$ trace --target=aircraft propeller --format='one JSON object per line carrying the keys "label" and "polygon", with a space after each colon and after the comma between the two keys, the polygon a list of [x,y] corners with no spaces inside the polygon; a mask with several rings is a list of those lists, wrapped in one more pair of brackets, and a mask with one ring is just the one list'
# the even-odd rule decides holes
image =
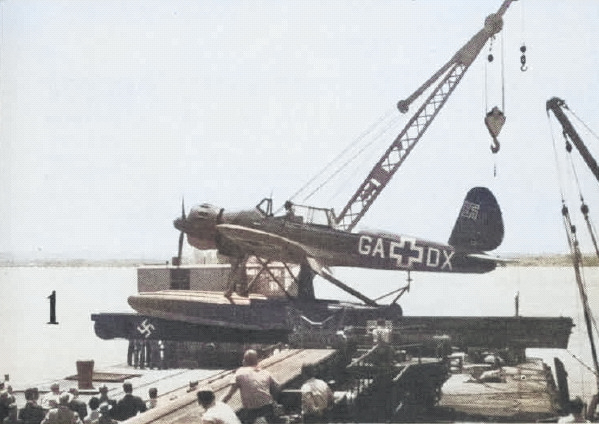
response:
{"label": "aircraft propeller", "polygon": [[[178,267],[181,263],[184,238],[185,233],[181,229],[178,242],[178,254],[176,258],[176,264]],[[184,198],[182,198],[182,209],[181,218],[183,222],[186,220],[185,208],[184,203]]]}

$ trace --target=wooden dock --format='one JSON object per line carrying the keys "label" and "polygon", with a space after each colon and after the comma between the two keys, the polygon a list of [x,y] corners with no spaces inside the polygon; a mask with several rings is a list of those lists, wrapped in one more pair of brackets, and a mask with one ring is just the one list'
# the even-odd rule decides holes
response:
{"label": "wooden dock", "polygon": [[[463,421],[524,422],[557,417],[560,411],[557,393],[551,369],[539,359],[530,359],[518,366],[502,366],[501,371],[501,382],[477,381],[481,372],[489,368],[489,364],[463,365],[461,369],[455,370],[443,385],[441,400],[425,421]],[[149,388],[154,387],[158,389],[159,399],[157,407],[126,421],[127,424],[167,423],[198,423],[204,410],[197,404],[196,389],[190,389],[190,382],[196,386],[211,385],[218,399],[225,395],[234,379],[235,369],[172,369],[164,370],[138,369],[124,365],[95,370],[93,383],[94,389],[80,391],[80,398],[87,403],[92,396],[97,396],[100,384],[107,384],[109,397],[116,400],[123,396],[122,385],[124,381],[132,383],[135,394],[147,401]],[[320,364],[332,362],[337,352],[332,349],[284,349],[275,353],[260,362],[260,366],[270,371],[283,386],[288,386],[292,381],[296,386],[304,364]],[[41,382],[37,386],[42,393],[48,391],[51,383],[58,382],[62,391],[78,385],[71,376],[51,381]],[[242,406],[238,392],[228,403],[236,410]],[[24,406],[23,388],[16,388],[18,407]],[[382,406],[385,400],[374,397],[370,401]]]}
{"label": "wooden dock", "polygon": [[[184,387],[171,393],[168,399],[161,398],[158,407],[125,421],[129,424],[162,423],[195,423],[200,422],[202,411],[197,402],[197,396],[195,391],[188,391],[188,388]],[[271,372],[276,380],[283,386],[298,377],[304,364],[316,364],[324,362],[335,354],[335,350],[327,349],[291,349],[276,353],[259,363],[261,367]],[[199,385],[210,385],[215,392],[217,398],[223,397],[233,382],[235,369],[211,375],[199,381]],[[236,410],[241,407],[241,400],[238,391],[228,403]]]}

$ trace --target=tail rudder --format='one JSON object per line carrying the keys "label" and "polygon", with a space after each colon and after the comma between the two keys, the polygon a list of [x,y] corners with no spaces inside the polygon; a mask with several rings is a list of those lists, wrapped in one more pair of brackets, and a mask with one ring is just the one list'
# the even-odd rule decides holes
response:
{"label": "tail rudder", "polygon": [[501,244],[504,234],[504,226],[501,211],[496,199],[492,192],[488,189],[484,187],[474,187],[467,194],[449,239],[449,244],[458,250],[469,251],[488,251],[493,250]]}

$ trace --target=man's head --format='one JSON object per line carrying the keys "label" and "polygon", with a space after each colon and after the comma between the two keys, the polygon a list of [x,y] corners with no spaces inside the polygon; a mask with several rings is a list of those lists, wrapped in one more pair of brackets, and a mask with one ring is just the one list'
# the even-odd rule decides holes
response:
{"label": "man's head", "polygon": [[133,390],[132,384],[128,382],[124,383],[122,387],[123,387],[123,391],[127,394],[131,394]]}
{"label": "man's head", "polygon": [[205,408],[209,407],[215,400],[215,396],[212,388],[208,386],[205,386],[200,388],[197,393],[197,398],[199,405],[200,405]]}
{"label": "man's head", "polygon": [[153,387],[148,390],[149,396],[152,400],[153,399],[157,398],[157,394],[158,392],[156,387]]}
{"label": "man's head", "polygon": [[99,408],[100,404],[100,400],[96,397],[91,397],[88,403],[88,404],[91,410],[95,410]]}
{"label": "man's head", "polygon": [[258,356],[256,351],[252,349],[250,349],[245,352],[243,359],[243,365],[246,366],[254,366],[258,365]]}
{"label": "man's head", "polygon": [[50,387],[51,391],[56,394],[58,394],[60,391],[60,387],[58,383],[53,383]]}
{"label": "man's head", "polygon": [[102,384],[99,388],[99,393],[102,395],[106,395],[108,391],[108,387],[104,384]]}
{"label": "man's head", "polygon": [[67,392],[63,393],[62,393],[59,398],[59,404],[62,406],[68,406],[72,398],[71,395]]}

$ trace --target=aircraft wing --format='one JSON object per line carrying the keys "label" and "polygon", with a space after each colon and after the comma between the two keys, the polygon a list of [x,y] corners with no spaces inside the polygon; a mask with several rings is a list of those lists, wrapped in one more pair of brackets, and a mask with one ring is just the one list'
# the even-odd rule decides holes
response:
{"label": "aircraft wing", "polygon": [[237,225],[229,224],[221,224],[217,226],[217,231],[249,254],[268,259],[285,262],[302,263],[308,263],[315,273],[322,274],[324,265],[310,253],[308,248],[302,244],[297,242],[273,233]]}

